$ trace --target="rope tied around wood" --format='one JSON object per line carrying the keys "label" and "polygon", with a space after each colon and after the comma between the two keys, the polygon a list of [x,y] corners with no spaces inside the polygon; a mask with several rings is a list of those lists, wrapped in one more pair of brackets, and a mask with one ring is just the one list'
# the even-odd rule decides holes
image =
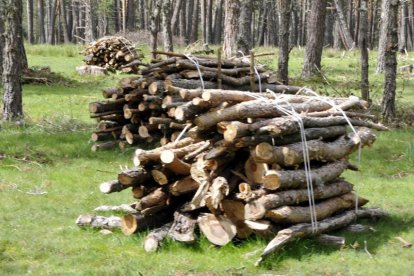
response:
{"label": "rope tied around wood", "polygon": [[200,67],[200,65],[197,58],[196,57],[192,58],[191,54],[184,54],[185,57],[189,60],[196,66],[199,76],[202,87],[202,91],[204,91],[204,83],[201,70]]}

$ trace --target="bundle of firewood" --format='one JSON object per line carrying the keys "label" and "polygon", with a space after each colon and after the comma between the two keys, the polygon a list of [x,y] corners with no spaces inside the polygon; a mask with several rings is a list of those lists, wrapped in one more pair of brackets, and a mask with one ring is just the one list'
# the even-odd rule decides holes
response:
{"label": "bundle of firewood", "polygon": [[[101,184],[99,189],[104,193],[112,193],[129,189],[136,203],[118,206],[101,206],[97,211],[123,211],[129,213],[122,217],[109,217],[82,215],[77,220],[78,225],[105,228],[119,227],[125,235],[129,235],[144,230],[153,229],[144,240],[145,251],[155,251],[167,236],[179,242],[192,243],[197,240],[196,227],[213,244],[222,246],[232,241],[235,237],[242,239],[254,234],[266,237],[274,237],[263,252],[259,261],[291,240],[299,237],[314,236],[347,226],[360,217],[381,217],[387,215],[383,210],[361,207],[369,201],[353,193],[353,185],[341,177],[342,171],[359,169],[347,159],[350,154],[372,144],[375,140],[373,130],[387,130],[384,126],[372,122],[372,117],[364,111],[368,104],[355,97],[341,98],[270,93],[251,93],[213,89],[181,89],[167,85],[165,89],[173,101],[177,111],[171,116],[157,117],[150,128],[171,127],[172,117],[186,126],[174,140],[152,150],[136,149],[133,159],[135,168],[122,170],[115,179]],[[135,92],[127,94],[142,98],[150,88],[141,86]],[[322,236],[326,240],[343,244],[343,238]],[[163,87],[161,83],[153,82],[157,84],[155,91]],[[134,114],[143,114],[133,110]],[[143,83],[142,79],[135,82]]]}
{"label": "bundle of firewood", "polygon": [[[117,87],[103,90],[103,96],[108,100],[89,103],[89,109],[92,118],[96,118],[99,122],[96,130],[91,137],[94,143],[92,150],[112,148],[118,144],[122,150],[128,145],[133,145],[151,142],[159,142],[163,145],[174,140],[185,127],[192,122],[196,115],[207,111],[213,108],[228,106],[245,100],[254,99],[258,95],[245,93],[240,91],[264,91],[268,89],[277,93],[295,93],[301,88],[278,84],[274,75],[266,70],[260,65],[252,66],[252,62],[240,60],[222,60],[210,57],[195,57],[172,53],[166,53],[174,56],[161,61],[156,60],[142,70],[143,77],[133,77],[122,79]],[[233,91],[226,92],[226,94],[232,93],[233,98],[221,99],[202,89],[219,89],[211,93],[219,93],[224,89]],[[273,97],[269,92],[264,97]],[[199,89],[194,92],[190,89]],[[213,95],[214,99],[210,99]]]}
{"label": "bundle of firewood", "polygon": [[142,53],[136,50],[132,42],[123,37],[113,36],[106,36],[90,43],[86,47],[84,51],[84,62],[88,65],[95,65],[110,70],[120,70],[126,73],[137,73],[139,69],[138,66],[143,58]]}

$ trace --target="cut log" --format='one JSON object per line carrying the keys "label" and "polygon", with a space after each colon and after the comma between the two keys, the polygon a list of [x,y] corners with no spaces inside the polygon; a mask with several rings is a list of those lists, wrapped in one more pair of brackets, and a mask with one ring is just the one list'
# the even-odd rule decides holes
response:
{"label": "cut log", "polygon": [[221,206],[224,213],[226,217],[230,219],[236,227],[237,229],[237,237],[240,238],[246,238],[250,235],[251,235],[253,231],[252,230],[245,222],[245,214],[244,209],[245,211],[244,205],[241,201],[226,199],[221,202]]}
{"label": "cut log", "polygon": [[193,243],[196,241],[196,237],[194,233],[196,222],[196,220],[192,218],[189,214],[184,214],[179,212],[175,212],[174,215],[174,221],[169,231],[169,235],[173,240],[189,244]]}
{"label": "cut log", "polygon": [[161,245],[163,241],[167,236],[170,228],[172,224],[170,223],[166,223],[166,224],[162,226],[151,231],[146,237],[144,241],[144,250],[147,252],[154,252],[158,250]]}
{"label": "cut log", "polygon": [[107,141],[109,142],[105,142],[97,144],[92,145],[91,149],[94,153],[95,152],[103,150],[107,150],[115,148],[117,145],[118,141]]}
{"label": "cut log", "polygon": [[[266,171],[262,177],[264,179],[259,183],[262,183],[264,188],[269,190],[286,189],[295,189],[306,188],[307,183],[306,178],[307,172],[303,169],[299,170],[270,170]],[[338,161],[334,161],[315,169],[310,169],[310,178],[314,186],[318,186],[326,183],[335,179],[341,175],[343,171],[349,168],[349,163],[345,160]]]}
{"label": "cut log", "polygon": [[163,168],[158,168],[160,169],[155,169],[151,170],[151,174],[155,181],[156,182],[160,185],[164,185],[168,184],[173,176],[173,174],[169,171]]}
{"label": "cut log", "polygon": [[[319,203],[315,204],[315,208],[316,216],[317,220],[322,220],[329,217],[333,214],[340,211],[352,208],[356,205],[361,206],[365,205],[369,200],[359,197],[352,193],[348,193],[341,196],[336,197],[327,199]],[[286,223],[295,224],[307,222],[311,222],[311,215],[309,206],[305,207],[297,206],[284,206],[271,210],[267,211],[265,217],[276,223]]]}
{"label": "cut log", "polygon": [[201,214],[198,218],[197,222],[200,229],[210,242],[214,244],[219,246],[223,246],[227,244],[235,237],[237,233],[237,229],[235,225],[229,219],[224,216],[214,216],[216,215],[205,213],[207,214]]}
{"label": "cut log", "polygon": [[189,176],[178,180],[169,186],[169,191],[172,195],[177,196],[194,192],[198,189],[200,184],[194,180],[191,176]]}
{"label": "cut log", "polygon": [[179,175],[189,175],[191,166],[178,158],[176,153],[174,151],[170,150],[163,150],[160,156],[160,159],[167,169],[168,169]]}
{"label": "cut log", "polygon": [[337,246],[337,247],[341,247],[341,248],[345,246],[345,238],[343,237],[334,236],[330,235],[322,234],[317,239],[321,244]]}
{"label": "cut log", "polygon": [[171,215],[167,212],[162,212],[152,215],[143,216],[142,214],[130,214],[126,215],[121,218],[121,228],[122,232],[126,235],[131,235],[139,231],[159,227],[172,220]]}
{"label": "cut log", "polygon": [[121,184],[118,180],[112,180],[110,181],[104,182],[99,185],[99,188],[102,193],[108,194],[116,192],[119,192],[125,189],[130,187],[131,186]]}
{"label": "cut log", "polygon": [[[255,200],[248,202],[245,206],[245,218],[251,220],[255,220],[262,219],[265,215],[267,211],[286,205],[291,205],[298,204],[302,202],[306,202],[309,200],[308,195],[308,189],[299,189],[297,190],[291,190],[283,191],[276,193],[270,193],[259,198]],[[316,200],[329,198],[348,193],[352,191],[353,186],[349,183],[343,180],[339,180],[325,185],[318,185],[313,188],[314,198]]]}
{"label": "cut log", "polygon": [[112,216],[108,217],[91,215],[81,215],[76,219],[76,224],[81,227],[85,227],[86,226],[94,228],[105,228],[103,229],[119,228],[121,225],[121,218],[116,216]]}
{"label": "cut log", "polygon": [[163,188],[159,188],[154,191],[140,199],[141,200],[137,203],[136,208],[138,210],[142,210],[155,206],[164,206],[167,204],[168,196],[162,189]]}
{"label": "cut log", "polygon": [[379,218],[389,215],[381,209],[371,208],[364,209],[362,208],[358,210],[349,210],[329,218],[325,219],[322,221],[317,222],[316,228],[313,228],[310,223],[304,223],[298,224],[286,229],[279,231],[275,238],[268,244],[261,255],[260,259],[255,264],[257,267],[264,259],[267,256],[276,251],[289,242],[298,238],[301,238],[320,235],[320,234],[345,227],[356,220],[358,218]]}
{"label": "cut log", "polygon": [[126,186],[134,186],[141,185],[145,184],[150,181],[151,177],[150,173],[148,173],[145,169],[140,167],[137,167],[132,169],[123,171],[122,172],[118,174],[118,181],[122,184]]}
{"label": "cut log", "polygon": [[101,113],[114,111],[122,108],[126,101],[125,99],[120,99],[115,101],[97,102],[93,102],[89,103],[89,112],[94,113]]}
{"label": "cut log", "polygon": [[[348,135],[345,135],[332,142],[326,142],[318,140],[313,140],[307,141],[307,145],[309,157],[310,160],[330,161],[339,159],[347,156],[359,148],[364,146],[371,145],[375,140],[375,136],[372,131],[366,128],[359,128],[356,134],[352,133]],[[298,143],[281,147],[273,147],[269,144],[263,143],[256,147],[255,152],[255,159],[257,162],[276,163],[285,166],[290,166],[303,163],[303,147],[302,143]]]}

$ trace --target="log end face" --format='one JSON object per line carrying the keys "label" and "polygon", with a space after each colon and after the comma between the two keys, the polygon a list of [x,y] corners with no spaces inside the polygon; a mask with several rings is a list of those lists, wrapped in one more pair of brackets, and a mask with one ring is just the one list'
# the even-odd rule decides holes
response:
{"label": "log end face", "polygon": [[266,172],[263,178],[263,187],[269,190],[277,190],[280,186],[280,175],[277,171],[273,170],[270,170]]}
{"label": "log end face", "polygon": [[255,154],[259,159],[264,161],[267,160],[271,160],[273,156],[273,146],[269,144],[264,142],[259,144],[258,144],[255,149]]}
{"label": "log end face", "polygon": [[121,222],[121,228],[122,232],[126,235],[130,235],[134,234],[137,230],[138,226],[135,216],[131,215],[126,215],[122,217]]}

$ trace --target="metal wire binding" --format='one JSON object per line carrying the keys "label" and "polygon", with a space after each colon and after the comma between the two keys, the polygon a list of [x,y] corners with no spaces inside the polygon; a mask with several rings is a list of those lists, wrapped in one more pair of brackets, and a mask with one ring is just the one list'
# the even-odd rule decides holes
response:
{"label": "metal wire binding", "polygon": [[199,74],[200,79],[202,87],[202,91],[204,91],[205,88],[203,79],[202,74],[200,68],[199,62],[198,62],[197,58],[194,57],[194,60],[191,56],[191,54],[184,54],[184,56],[192,62],[196,67]]}

